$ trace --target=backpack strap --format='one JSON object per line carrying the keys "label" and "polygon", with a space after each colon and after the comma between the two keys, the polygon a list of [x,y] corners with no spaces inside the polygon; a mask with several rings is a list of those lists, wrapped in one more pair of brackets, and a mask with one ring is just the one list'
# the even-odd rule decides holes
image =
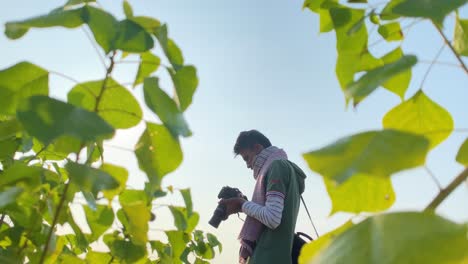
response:
{"label": "backpack strap", "polygon": [[317,237],[318,239],[319,237],[319,235],[315,226],[312,220],[308,209],[302,196],[301,194],[301,200],[304,206],[308,216],[313,227],[316,235]]}

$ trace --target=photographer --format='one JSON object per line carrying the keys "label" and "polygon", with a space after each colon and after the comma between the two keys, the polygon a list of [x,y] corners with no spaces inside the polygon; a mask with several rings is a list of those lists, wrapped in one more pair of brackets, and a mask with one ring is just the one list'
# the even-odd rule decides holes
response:
{"label": "photographer", "polygon": [[234,154],[242,156],[248,168],[253,170],[253,175],[256,182],[251,202],[241,198],[222,199],[219,203],[225,205],[227,215],[244,212],[247,216],[239,236],[241,244],[239,262],[253,264],[290,264],[294,232],[300,203],[300,196],[304,190],[304,184],[305,174],[298,166],[287,159],[287,155],[282,149],[272,146],[268,138],[256,130],[240,132],[234,147]]}

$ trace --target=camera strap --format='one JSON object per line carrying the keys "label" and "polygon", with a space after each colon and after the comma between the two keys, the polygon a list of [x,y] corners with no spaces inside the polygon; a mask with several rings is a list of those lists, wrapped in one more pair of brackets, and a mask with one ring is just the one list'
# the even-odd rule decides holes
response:
{"label": "camera strap", "polygon": [[317,237],[318,239],[319,237],[319,235],[315,226],[311,218],[311,216],[304,200],[301,194],[301,200],[304,206],[308,216],[313,227],[316,235]]}

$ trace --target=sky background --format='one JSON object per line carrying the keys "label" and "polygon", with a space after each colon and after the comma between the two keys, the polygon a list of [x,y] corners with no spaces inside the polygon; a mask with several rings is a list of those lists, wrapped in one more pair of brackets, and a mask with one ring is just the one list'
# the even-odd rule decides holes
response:
{"label": "sky background", "polygon": [[[242,223],[236,216],[232,216],[215,229],[207,224],[217,204],[217,194],[224,185],[237,187],[250,197],[254,184],[251,171],[247,169],[241,158],[234,158],[232,147],[239,132],[255,128],[264,133],[273,144],[284,149],[292,161],[296,162],[308,175],[304,197],[320,234],[333,229],[350,218],[350,214],[340,213],[330,216],[331,204],[320,176],[310,170],[302,158],[303,153],[325,146],[342,137],[369,130],[382,129],[381,120],[384,114],[399,103],[398,97],[380,88],[360,104],[357,109],[347,109],[335,75],[336,50],[334,33],[318,34],[318,16],[302,8],[302,1],[249,1],[245,0],[231,1],[131,0],[135,15],[147,15],[168,23],[169,33],[183,51],[186,63],[196,65],[200,82],[192,104],[185,114],[194,135],[181,141],[185,159],[178,170],[164,178],[164,186],[172,185],[177,188],[191,187],[195,209],[201,214],[198,228],[216,234],[223,245],[224,251],[217,255],[213,263],[236,263],[238,248],[237,235]],[[12,42],[3,35],[0,38],[0,70],[21,61],[26,60],[52,71],[61,72],[81,81],[102,79],[105,72],[96,52],[81,29],[68,30],[61,28],[33,29],[21,39]],[[454,161],[457,150],[468,134],[468,80],[462,70],[452,66],[435,64],[422,89],[427,95],[451,112],[458,130],[428,155],[427,165],[445,187],[463,168]],[[391,211],[419,210],[425,207],[439,190],[424,169],[419,168],[396,174],[391,178],[397,197]],[[424,74],[443,41],[429,22],[415,24],[407,34],[402,46],[406,53],[417,55],[420,61],[413,69],[412,83],[406,94],[407,99],[419,89]],[[111,145],[132,149],[144,127],[141,123],[135,128],[119,132],[113,142],[108,142],[105,155],[107,162],[127,167],[130,174],[128,185],[141,189],[146,177],[139,169],[132,152],[111,147]],[[5,22],[47,13],[66,1],[52,1],[16,0],[5,3],[0,10],[2,29]],[[457,222],[468,222],[468,187],[463,183],[439,208],[438,213]],[[151,224],[151,237],[164,239],[160,229],[173,228],[172,219],[166,208],[154,210],[158,219]],[[50,76],[51,96],[64,100],[74,83],[57,76]],[[137,65],[119,64],[112,77],[124,83],[133,82]],[[120,0],[100,0],[101,4],[119,18],[124,18]],[[313,234],[312,227],[302,207],[296,230]],[[370,50],[379,57],[398,45],[381,42]],[[457,63],[449,49],[445,48],[439,59],[444,62]],[[173,89],[167,75],[160,69],[157,74],[163,78],[162,84],[168,90]],[[160,202],[175,204],[181,203],[180,196],[176,194]],[[452,37],[453,17],[446,20],[447,33]],[[145,110],[145,119],[154,121],[158,119],[149,111]],[[142,99],[141,86],[133,92],[137,97]],[[468,17],[466,6],[461,13],[461,17]],[[78,218],[80,214],[79,206],[73,204]],[[375,31],[371,38],[378,41],[379,35]],[[406,20],[401,24],[408,25],[411,21]]]}

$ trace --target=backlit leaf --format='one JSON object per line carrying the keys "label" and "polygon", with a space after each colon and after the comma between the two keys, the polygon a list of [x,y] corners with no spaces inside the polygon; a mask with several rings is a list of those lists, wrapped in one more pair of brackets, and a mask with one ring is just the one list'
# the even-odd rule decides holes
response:
{"label": "backlit leaf", "polygon": [[195,67],[191,66],[182,66],[179,70],[175,71],[170,69],[168,69],[174,84],[176,92],[176,96],[179,106],[182,111],[185,111],[192,102],[193,96],[198,85],[198,79]]}
{"label": "backlit leaf", "polygon": [[181,50],[179,48],[168,36],[168,32],[167,25],[163,25],[159,27],[158,27],[154,30],[154,34],[161,46],[166,56],[171,64],[174,68],[176,70],[178,70],[184,63],[184,61]]}
{"label": "backlit leaf", "polygon": [[140,55],[140,62],[136,77],[133,86],[134,87],[141,83],[143,83],[144,79],[150,75],[155,71],[157,70],[160,64],[160,58],[150,52],[145,52]]}
{"label": "backlit leaf", "polygon": [[468,137],[464,142],[460,148],[456,157],[456,161],[462,164],[463,165],[468,166]]}
{"label": "backlit leaf", "polygon": [[173,259],[176,263],[180,263],[180,258],[186,247],[186,245],[190,240],[189,235],[186,233],[182,231],[178,231],[172,230],[174,231],[167,231],[165,232],[167,236],[172,249]]}
{"label": "backlit leaf", "polygon": [[459,54],[464,56],[468,56],[468,19],[460,19],[458,12],[456,16],[454,35],[454,41],[453,45],[455,49]]}
{"label": "backlit leaf", "polygon": [[[384,88],[396,94],[403,100],[405,93],[407,90],[411,81],[412,73],[411,69],[402,72],[392,77],[382,84]],[[403,56],[403,52],[400,46],[385,55],[381,58],[384,64],[388,64],[393,63],[399,60]]]}
{"label": "backlit leaf", "polygon": [[119,201],[122,207],[124,213],[129,224],[126,226],[127,230],[131,235],[132,242],[136,245],[145,245],[148,240],[148,223],[150,219],[150,209],[147,205],[147,201],[145,192],[141,190],[125,190],[119,197]]}
{"label": "backlit leaf", "polygon": [[105,172],[88,166],[72,162],[68,162],[65,167],[69,174],[70,181],[77,186],[84,192],[90,192],[95,196],[99,191],[106,190],[110,190],[114,189],[118,187],[118,182],[111,176]]}
{"label": "backlit leaf", "polygon": [[123,50],[123,51],[139,53],[140,52],[144,52],[149,50],[154,47],[154,42],[150,34],[141,26],[137,23],[131,20],[127,19],[118,23],[118,32],[115,40],[113,40],[114,45],[115,49]]}
{"label": "backlit leaf", "polygon": [[129,18],[133,17],[133,11],[131,6],[127,0],[124,0],[123,3],[123,9],[126,17]]}
{"label": "backlit leaf", "polygon": [[173,206],[169,206],[169,208],[174,218],[174,224],[177,228],[178,230],[185,231],[187,228],[187,221],[186,208],[182,207]]}
{"label": "backlit leaf", "polygon": [[439,26],[441,27],[443,23],[445,17],[451,12],[462,6],[468,2],[465,0],[452,0],[448,1],[432,0],[403,0],[397,5],[392,9],[392,12],[403,16],[412,17],[421,17],[431,19]]}
{"label": "backlit leaf", "polygon": [[386,40],[389,41],[399,41],[403,39],[403,33],[400,26],[400,23],[396,22],[391,22],[393,23],[383,24],[385,25],[380,25],[378,29],[379,34]]}
{"label": "backlit leaf", "polygon": [[88,225],[91,231],[89,243],[95,241],[105,232],[110,228],[114,220],[114,213],[112,208],[107,206],[101,205],[97,205],[97,209],[93,210],[86,206],[83,207]]}
{"label": "backlit leaf", "polygon": [[115,165],[104,163],[100,168],[100,170],[104,171],[110,175],[117,181],[119,186],[117,188],[110,190],[104,190],[103,193],[104,197],[106,197],[109,201],[110,203],[115,196],[120,194],[126,188],[126,184],[128,177],[128,172],[124,167],[120,167]]}

